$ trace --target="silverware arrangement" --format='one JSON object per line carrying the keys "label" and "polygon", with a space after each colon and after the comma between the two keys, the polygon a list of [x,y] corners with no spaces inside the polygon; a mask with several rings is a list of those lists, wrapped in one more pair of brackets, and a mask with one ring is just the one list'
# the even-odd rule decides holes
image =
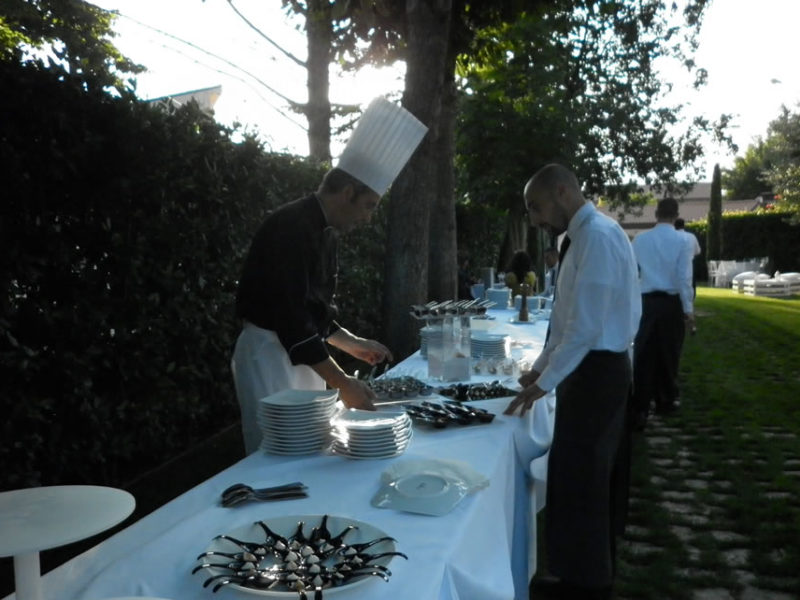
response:
{"label": "silverware arrangement", "polygon": [[221,497],[221,504],[225,507],[233,507],[248,501],[254,500],[263,501],[272,501],[294,499],[307,497],[307,487],[300,482],[294,482],[288,484],[258,489],[252,487],[243,483],[238,483],[234,484],[222,492]]}
{"label": "silverware arrangement", "polygon": [[450,316],[467,316],[484,315],[487,309],[495,305],[495,302],[488,300],[448,300],[441,302],[432,301],[424,305],[411,305],[411,315],[418,319],[424,319],[428,320]]}

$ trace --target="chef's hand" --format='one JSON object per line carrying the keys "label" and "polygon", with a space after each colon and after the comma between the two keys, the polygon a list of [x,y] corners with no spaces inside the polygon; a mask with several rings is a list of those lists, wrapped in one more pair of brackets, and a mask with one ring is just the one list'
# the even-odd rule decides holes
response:
{"label": "chef's hand", "polygon": [[374,391],[366,384],[362,381],[354,377],[348,376],[340,382],[339,387],[339,397],[346,407],[364,410],[376,410],[374,403],[377,397]]}
{"label": "chef's hand", "polygon": [[328,342],[351,355],[372,365],[385,361],[393,361],[393,356],[389,349],[379,342],[354,335],[344,328],[339,328],[335,333],[328,337]]}
{"label": "chef's hand", "polygon": [[503,414],[510,415],[515,413],[518,407],[520,409],[520,416],[524,416],[525,412],[532,408],[534,402],[546,394],[546,392],[537,386],[535,382],[538,380],[540,373],[533,369],[522,375],[518,380],[523,389],[517,395],[509,404]]}
{"label": "chef's hand", "polygon": [[357,338],[353,343],[350,349],[346,350],[351,355],[372,365],[378,364],[385,361],[393,362],[393,357],[391,351],[385,346],[379,342],[373,340],[361,338]]}

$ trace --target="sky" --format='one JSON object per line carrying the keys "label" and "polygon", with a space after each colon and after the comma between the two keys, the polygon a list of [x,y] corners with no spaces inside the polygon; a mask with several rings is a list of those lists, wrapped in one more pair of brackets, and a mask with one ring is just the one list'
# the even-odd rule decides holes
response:
{"label": "sky", "polygon": [[[305,70],[253,30],[234,11],[227,0],[89,0],[102,8],[118,10],[116,46],[127,56],[149,70],[137,77],[137,93],[143,100],[219,85],[223,91],[214,108],[217,120],[228,125],[238,121],[250,129],[257,129],[269,149],[307,155],[308,147],[303,116],[291,113],[286,98],[301,103],[307,99]],[[695,61],[708,70],[708,84],[698,93],[676,79],[673,99],[687,105],[688,114],[716,120],[722,112],[735,115],[730,131],[741,155],[749,144],[766,135],[768,124],[779,115],[782,104],[796,110],[800,97],[800,36],[795,35],[800,16],[800,0],[712,0],[704,18]],[[288,19],[280,7],[280,0],[233,0],[233,5],[259,29],[289,53],[302,60],[306,57],[306,44],[300,21]],[[332,71],[331,102],[366,105],[374,96],[401,91],[403,86],[402,64],[394,69],[368,69],[351,76]],[[735,157],[710,142],[706,143],[705,179],[710,180],[714,163],[730,168]],[[341,141],[332,145],[334,157],[342,148]]]}

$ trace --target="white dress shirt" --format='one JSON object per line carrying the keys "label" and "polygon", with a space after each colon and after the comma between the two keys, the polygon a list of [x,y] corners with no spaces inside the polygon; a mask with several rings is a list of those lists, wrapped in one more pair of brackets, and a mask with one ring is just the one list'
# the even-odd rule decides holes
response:
{"label": "white dress shirt", "polygon": [[632,243],[640,273],[640,285],[642,293],[661,291],[671,294],[679,294],[684,313],[690,315],[693,311],[692,269],[692,250],[682,233],[668,223],[659,223],[651,229],[640,233],[634,238]]}
{"label": "white dress shirt", "polygon": [[536,383],[541,390],[550,391],[575,369],[590,350],[605,350],[617,352],[629,350],[638,328],[641,315],[641,295],[637,276],[636,261],[626,234],[614,220],[597,211],[592,202],[587,202],[570,220],[567,231],[571,244],[560,265],[556,293],[550,321],[550,336],[544,349],[532,367],[541,374]]}

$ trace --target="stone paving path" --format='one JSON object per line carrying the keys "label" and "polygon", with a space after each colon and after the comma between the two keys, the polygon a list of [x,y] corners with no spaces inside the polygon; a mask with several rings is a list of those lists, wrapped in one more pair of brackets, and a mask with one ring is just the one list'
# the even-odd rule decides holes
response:
{"label": "stone paving path", "polygon": [[[743,515],[738,518],[731,510],[732,496],[738,493],[731,481],[720,477],[726,470],[755,465],[755,489],[764,502],[798,502],[788,492],[771,488],[772,476],[759,480],[758,467],[769,463],[775,457],[762,456],[738,457],[725,454],[726,443],[723,434],[711,428],[700,428],[690,433],[656,417],[649,421],[638,451],[646,451],[649,461],[649,485],[632,485],[629,525],[620,548],[620,573],[617,598],[621,600],[637,600],[626,580],[650,572],[650,598],[686,598],[687,589],[691,590],[690,600],[797,600],[799,587],[800,565],[796,565],[794,578],[774,576],[775,572],[786,574],[787,568],[780,568],[787,552],[779,546],[759,553],[758,561],[752,561],[753,541],[747,532],[760,525]],[[723,465],[712,464],[706,454],[701,458],[695,455],[687,443],[695,436],[705,436],[706,447],[722,449],[718,456]],[[779,457],[783,464],[783,475],[800,480],[800,457]],[[760,436],[788,442],[788,447],[795,447],[796,435],[778,428],[770,428]],[[648,589],[648,581],[639,581],[640,589]],[[670,580],[679,581],[671,592],[669,585]],[[743,431],[740,438],[746,440],[748,434]],[[652,594],[654,589],[664,592]]]}

